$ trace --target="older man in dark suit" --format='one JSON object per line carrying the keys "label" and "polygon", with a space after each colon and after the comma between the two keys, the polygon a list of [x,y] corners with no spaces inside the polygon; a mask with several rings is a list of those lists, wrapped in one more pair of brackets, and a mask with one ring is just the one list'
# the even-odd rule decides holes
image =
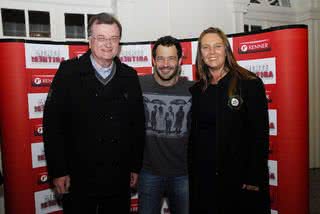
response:
{"label": "older man in dark suit", "polygon": [[120,62],[118,56],[122,29],[120,23],[112,15],[101,13],[91,18],[89,22],[89,40],[90,50],[80,57],[62,62],[59,68],[49,91],[44,112],[44,139],[48,170],[56,190],[60,194],[68,193],[70,213],[129,213],[130,199],[130,186],[136,186],[141,163],[144,139],[144,112],[141,91],[137,75],[135,70]]}

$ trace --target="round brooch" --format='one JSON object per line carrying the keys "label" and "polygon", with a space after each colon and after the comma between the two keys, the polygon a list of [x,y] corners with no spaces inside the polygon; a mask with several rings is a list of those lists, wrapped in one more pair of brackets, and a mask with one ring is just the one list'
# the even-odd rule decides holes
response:
{"label": "round brooch", "polygon": [[229,107],[234,110],[239,110],[243,102],[243,99],[238,95],[233,95],[229,97],[228,104]]}

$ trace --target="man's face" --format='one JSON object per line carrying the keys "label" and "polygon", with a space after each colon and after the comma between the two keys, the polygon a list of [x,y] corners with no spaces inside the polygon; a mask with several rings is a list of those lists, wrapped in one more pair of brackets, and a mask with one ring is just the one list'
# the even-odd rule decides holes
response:
{"label": "man's face", "polygon": [[119,50],[119,48],[120,34],[118,26],[115,24],[93,24],[91,28],[91,35],[89,38],[89,45],[92,52],[92,54],[94,58],[97,62],[99,64],[102,66],[106,66],[110,65],[114,57],[118,54]]}
{"label": "man's face", "polygon": [[170,80],[176,76],[178,74],[181,62],[181,59],[178,59],[177,49],[174,45],[169,47],[165,46],[159,45],[156,50],[156,56],[153,60],[154,66],[154,70],[161,80],[166,81]]}

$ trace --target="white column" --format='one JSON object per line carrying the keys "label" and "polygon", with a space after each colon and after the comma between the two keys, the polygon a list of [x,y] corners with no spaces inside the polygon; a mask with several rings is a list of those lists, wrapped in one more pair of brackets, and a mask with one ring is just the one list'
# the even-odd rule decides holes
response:
{"label": "white column", "polygon": [[298,8],[297,13],[297,23],[303,23],[308,25],[308,62],[309,70],[308,68],[309,84],[309,168],[319,168],[320,166],[320,100],[320,44],[319,40],[320,36],[320,0],[309,0],[302,6],[300,1],[296,6]]}
{"label": "white column", "polygon": [[320,44],[319,40],[320,36],[320,19],[315,20],[311,20],[311,24],[309,25],[310,29],[310,34],[311,40],[309,40],[309,68],[310,66],[309,73],[309,83],[310,81],[309,90],[309,100],[310,110],[309,114],[310,122],[310,133],[309,131],[310,141],[309,145],[310,151],[310,167],[315,168],[319,168],[320,166],[320,106],[320,61],[319,63],[320,55]]}
{"label": "white column", "polygon": [[319,40],[320,36],[320,0],[312,0],[309,15],[309,19],[304,22],[308,25],[309,41],[309,131],[309,163],[311,168],[320,168],[320,59],[320,44]]}
{"label": "white column", "polygon": [[232,10],[234,14],[234,27],[235,33],[243,32],[244,30],[244,14],[247,13],[249,2],[250,4],[250,0],[232,0],[232,4],[233,10]]}
{"label": "white column", "polygon": [[118,13],[118,7],[117,0],[111,0],[110,3],[111,8],[112,12],[116,17]]}

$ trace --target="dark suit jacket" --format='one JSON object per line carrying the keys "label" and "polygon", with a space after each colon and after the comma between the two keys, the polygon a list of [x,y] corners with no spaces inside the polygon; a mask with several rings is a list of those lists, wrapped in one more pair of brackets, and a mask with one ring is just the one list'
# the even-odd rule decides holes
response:
{"label": "dark suit jacket", "polygon": [[[219,214],[234,213],[250,213],[263,214],[270,213],[268,189],[268,169],[267,165],[269,140],[269,131],[267,103],[264,86],[261,79],[257,78],[252,80],[238,80],[237,90],[235,94],[242,98],[243,102],[239,108],[228,105],[230,98],[228,94],[228,88],[232,78],[238,78],[229,73],[217,84],[217,102],[216,125],[216,154],[212,154],[216,157],[217,164],[215,169],[209,169],[215,171],[217,184],[217,191],[211,194],[216,194],[218,201],[209,206],[216,206]],[[199,108],[199,99],[201,96],[201,82],[197,82],[190,90],[192,94],[192,124],[188,156],[191,202],[192,213],[196,213],[197,205],[197,195],[202,194],[197,191],[198,181],[197,164],[202,155],[205,151],[197,145],[197,141],[199,134],[198,118]],[[256,185],[260,188],[260,192],[248,192],[241,189],[242,184]],[[250,211],[254,206],[254,211]]]}
{"label": "dark suit jacket", "polygon": [[46,101],[43,118],[45,151],[49,175],[54,178],[71,175],[71,190],[92,195],[110,195],[122,192],[128,193],[130,176],[130,172],[140,172],[144,141],[144,114],[141,90],[135,70],[120,62],[118,58],[113,59],[116,65],[116,73],[110,82],[105,86],[96,78],[94,69],[90,60],[90,50],[81,57],[62,62],[53,81]]}

